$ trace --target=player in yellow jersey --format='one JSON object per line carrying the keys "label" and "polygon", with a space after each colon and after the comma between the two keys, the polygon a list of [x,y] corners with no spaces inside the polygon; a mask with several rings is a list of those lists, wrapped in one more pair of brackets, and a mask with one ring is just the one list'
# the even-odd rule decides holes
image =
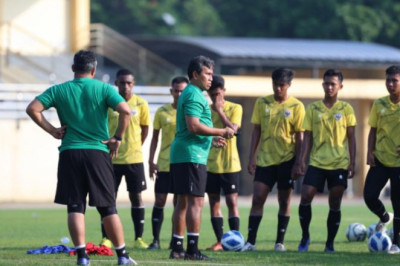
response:
{"label": "player in yellow jersey", "polygon": [[[176,129],[176,113],[177,103],[180,95],[189,82],[188,78],[180,76],[182,77],[176,77],[172,80],[171,85],[170,92],[173,98],[173,102],[166,104],[159,108],[156,111],[153,123],[153,133],[150,146],[149,167],[150,178],[155,181],[155,201],[152,214],[152,221],[153,241],[149,246],[149,250],[160,249],[160,242],[159,238],[164,216],[164,208],[167,198],[168,193],[173,193],[173,189],[172,180],[169,167],[170,165],[170,147],[175,135]],[[157,148],[160,130],[161,132],[161,145],[157,163],[156,165],[154,162],[155,153]],[[174,196],[174,207],[176,204],[176,200]]]}
{"label": "player in yellow jersey", "polygon": [[[112,160],[115,176],[115,191],[117,192],[123,176],[125,177],[131,203],[131,215],[134,226],[135,234],[135,247],[145,249],[149,247],[142,239],[144,224],[145,211],[141,195],[141,192],[146,189],[146,183],[143,163],[142,150],[142,146],[148,134],[148,127],[150,123],[150,114],[147,101],[137,95],[132,93],[135,83],[134,76],[132,72],[126,69],[122,69],[117,72],[115,84],[118,87],[119,93],[127,102],[131,110],[130,122],[122,141],[118,156]],[[109,108],[109,129],[110,135],[114,135],[114,133],[117,129],[118,114]],[[105,233],[103,230],[103,242],[108,242]]]}
{"label": "player in yellow jersey", "polygon": [[[364,199],[369,209],[380,218],[375,229],[377,231],[382,231],[393,219],[393,244],[388,253],[396,254],[400,253],[399,245],[400,223],[400,145],[400,136],[399,132],[400,120],[400,66],[392,66],[386,69],[386,85],[389,95],[375,100],[373,104],[369,119],[369,124],[371,127],[369,134],[368,141],[367,164],[371,166],[367,175],[364,190]],[[391,200],[394,213],[394,221],[393,214],[387,212],[384,205],[379,199],[379,195],[389,179],[391,187]]]}
{"label": "player in yellow jersey", "polygon": [[[251,141],[248,170],[251,175],[255,175],[253,189],[253,196],[252,205],[249,217],[248,232],[248,239],[241,251],[250,251],[256,249],[256,239],[258,228],[262,218],[263,212],[263,207],[269,193],[273,188],[276,182],[278,189],[278,200],[279,204],[277,236],[274,249],[277,251],[285,251],[284,243],[284,236],[289,222],[290,214],[290,201],[293,188],[293,178],[299,167],[298,161],[303,137],[303,132],[302,125],[305,113],[303,104],[297,99],[287,94],[295,73],[291,70],[286,68],[280,68],[273,71],[272,75],[273,95],[271,95],[257,99],[253,112],[251,121],[254,125]],[[257,146],[260,146],[257,156],[257,162],[255,157]]]}
{"label": "player in yellow jersey", "polygon": [[349,103],[338,100],[338,93],[343,87],[343,76],[340,71],[333,69],[329,69],[324,73],[322,86],[325,94],[324,99],[319,101],[314,102],[307,106],[303,128],[305,129],[303,145],[301,155],[301,165],[299,174],[303,175],[305,171],[307,158],[309,157],[309,165],[303,181],[301,193],[301,200],[299,208],[299,215],[302,232],[302,238],[298,247],[298,251],[308,251],[310,240],[309,227],[311,220],[311,203],[317,191],[322,192],[327,181],[329,192],[329,207],[330,209],[327,221],[328,233],[325,248],[325,252],[334,252],[334,240],[340,225],[341,215],[340,207],[343,194],[347,186],[347,179],[354,177],[356,147],[355,132],[356,120],[353,109]]}
{"label": "player in yellow jersey", "polygon": [[[206,189],[209,199],[211,214],[211,222],[217,239],[216,243],[206,250],[218,251],[223,250],[221,243],[221,239],[223,234],[223,219],[220,204],[220,193],[222,188],[223,190],[228,208],[229,222],[229,226],[230,230],[235,230],[239,231],[239,224],[240,220],[237,202],[239,187],[239,174],[241,167],[237,148],[236,137],[226,140],[227,144],[224,148],[216,147],[211,147],[208,158],[207,167],[207,180]],[[213,75],[212,83],[208,93],[212,101],[211,109],[212,113],[212,119],[214,127],[219,128],[231,127],[235,132],[240,128],[243,113],[242,106],[225,100],[225,92],[224,79],[219,75]]]}

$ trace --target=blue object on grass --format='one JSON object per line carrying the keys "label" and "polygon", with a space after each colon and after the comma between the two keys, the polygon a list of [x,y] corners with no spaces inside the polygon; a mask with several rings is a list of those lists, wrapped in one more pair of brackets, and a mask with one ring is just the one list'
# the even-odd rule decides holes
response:
{"label": "blue object on grass", "polygon": [[29,250],[28,249],[27,254],[51,254],[64,253],[68,253],[72,251],[75,251],[75,248],[70,248],[64,245],[48,246],[46,245],[39,249],[35,249]]}

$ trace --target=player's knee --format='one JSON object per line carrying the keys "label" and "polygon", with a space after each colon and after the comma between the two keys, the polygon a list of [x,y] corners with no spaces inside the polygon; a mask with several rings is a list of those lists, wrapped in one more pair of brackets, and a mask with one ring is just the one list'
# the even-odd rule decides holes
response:
{"label": "player's knee", "polygon": [[97,209],[99,213],[100,214],[102,219],[108,216],[115,214],[117,214],[117,210],[115,206],[111,206],[109,207],[97,207]]}
{"label": "player's knee", "polygon": [[86,206],[85,204],[81,203],[75,203],[73,204],[68,204],[67,206],[67,210],[68,214],[71,213],[80,213],[85,214]]}

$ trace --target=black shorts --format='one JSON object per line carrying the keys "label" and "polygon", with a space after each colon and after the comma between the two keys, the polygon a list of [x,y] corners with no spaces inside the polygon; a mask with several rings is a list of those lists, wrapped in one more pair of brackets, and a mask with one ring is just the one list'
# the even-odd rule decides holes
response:
{"label": "black shorts", "polygon": [[174,164],[170,164],[170,172],[173,179],[173,193],[180,195],[191,195],[195,196],[204,197],[205,190],[207,179],[207,172],[206,165],[195,163],[178,163]]}
{"label": "black shorts", "polygon": [[155,193],[160,194],[164,194],[173,193],[173,185],[172,178],[170,172],[158,172],[157,175],[155,182],[155,186],[154,189]]}
{"label": "black shorts", "polygon": [[347,181],[348,171],[344,169],[327,170],[315,167],[310,165],[308,168],[303,181],[303,184],[312,186],[317,188],[319,193],[324,191],[325,181],[327,181],[328,189],[337,186],[343,186],[347,189]]}
{"label": "black shorts", "polygon": [[58,171],[58,179],[55,200],[56,203],[68,205],[69,204],[80,203],[86,205],[86,197],[89,192],[89,206],[106,207],[115,206],[115,196],[113,170],[109,153],[100,150],[86,149],[74,149],[62,151],[59,156]]}
{"label": "black shorts", "polygon": [[282,163],[278,165],[274,165],[263,167],[257,166],[256,169],[254,180],[255,181],[261,182],[268,186],[271,191],[276,183],[277,183],[278,190],[284,190],[293,189],[294,185],[293,186],[293,181],[291,177],[291,173],[293,166],[295,162],[295,157],[290,160]]}
{"label": "black shorts", "polygon": [[234,193],[238,193],[239,189],[239,172],[229,173],[221,173],[223,174],[207,172],[207,178],[206,191],[207,193],[216,194],[220,194],[222,189],[225,195],[233,194]]}
{"label": "black shorts", "polygon": [[127,191],[135,193],[139,193],[147,189],[145,176],[143,163],[137,163],[133,164],[113,164],[115,176],[115,190],[117,192],[123,176],[125,176],[127,187]]}

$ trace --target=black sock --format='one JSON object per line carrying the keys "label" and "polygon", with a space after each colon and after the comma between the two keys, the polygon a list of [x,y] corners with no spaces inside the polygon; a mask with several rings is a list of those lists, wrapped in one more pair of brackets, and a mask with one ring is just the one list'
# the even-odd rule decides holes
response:
{"label": "black sock", "polygon": [[260,223],[262,219],[262,215],[250,215],[249,217],[248,236],[247,242],[248,242],[253,245],[255,244],[257,235],[258,228]]}
{"label": "black sock", "polygon": [[214,232],[216,236],[218,242],[220,242],[223,234],[223,217],[211,217],[211,221]]}
{"label": "black sock", "polygon": [[398,247],[400,244],[399,242],[400,238],[400,217],[394,217],[393,222],[393,244],[397,245]]}
{"label": "black sock", "polygon": [[232,216],[231,218],[230,216],[228,220],[229,224],[230,230],[234,230],[239,231],[240,223],[240,218],[236,216]]}
{"label": "black sock", "polygon": [[279,215],[278,213],[278,221],[277,236],[275,244],[276,243],[282,243],[283,245],[284,239],[284,238],[286,231],[290,218],[290,216]]}
{"label": "black sock", "polygon": [[341,219],[341,213],[340,209],[338,210],[330,210],[329,213],[327,221],[328,235],[327,239],[326,244],[333,244],[335,238],[339,228]]}
{"label": "black sock", "polygon": [[135,240],[142,237],[144,228],[144,223],[145,209],[142,207],[132,207],[131,210],[131,215],[134,226],[135,236]]}
{"label": "black sock", "polygon": [[198,252],[198,246],[199,234],[189,233],[187,235],[188,239],[187,246],[187,253],[190,254],[194,254]]}
{"label": "black sock", "polygon": [[161,228],[163,221],[164,215],[164,211],[162,207],[158,207],[154,206],[153,208],[152,217],[152,224],[153,240],[155,241],[159,241],[159,239]]}
{"label": "black sock", "polygon": [[180,252],[184,251],[183,246],[184,238],[183,236],[181,237],[174,235],[173,236],[171,242],[172,240],[172,250],[176,252]]}
{"label": "black sock", "polygon": [[124,257],[129,258],[129,253],[126,252],[126,250],[125,245],[122,247],[117,249],[116,247],[115,250],[116,252],[118,257]]}
{"label": "black sock", "polygon": [[88,258],[88,256],[86,252],[86,246],[84,245],[82,246],[80,246],[75,248],[78,259],[81,258]]}
{"label": "black sock", "polygon": [[102,220],[101,222],[101,226],[102,238],[108,238],[106,233],[105,230],[104,225]]}
{"label": "black sock", "polygon": [[300,223],[302,230],[302,237],[308,239],[309,237],[309,227],[311,220],[312,215],[311,204],[304,205],[300,204],[299,207],[299,215]]}

